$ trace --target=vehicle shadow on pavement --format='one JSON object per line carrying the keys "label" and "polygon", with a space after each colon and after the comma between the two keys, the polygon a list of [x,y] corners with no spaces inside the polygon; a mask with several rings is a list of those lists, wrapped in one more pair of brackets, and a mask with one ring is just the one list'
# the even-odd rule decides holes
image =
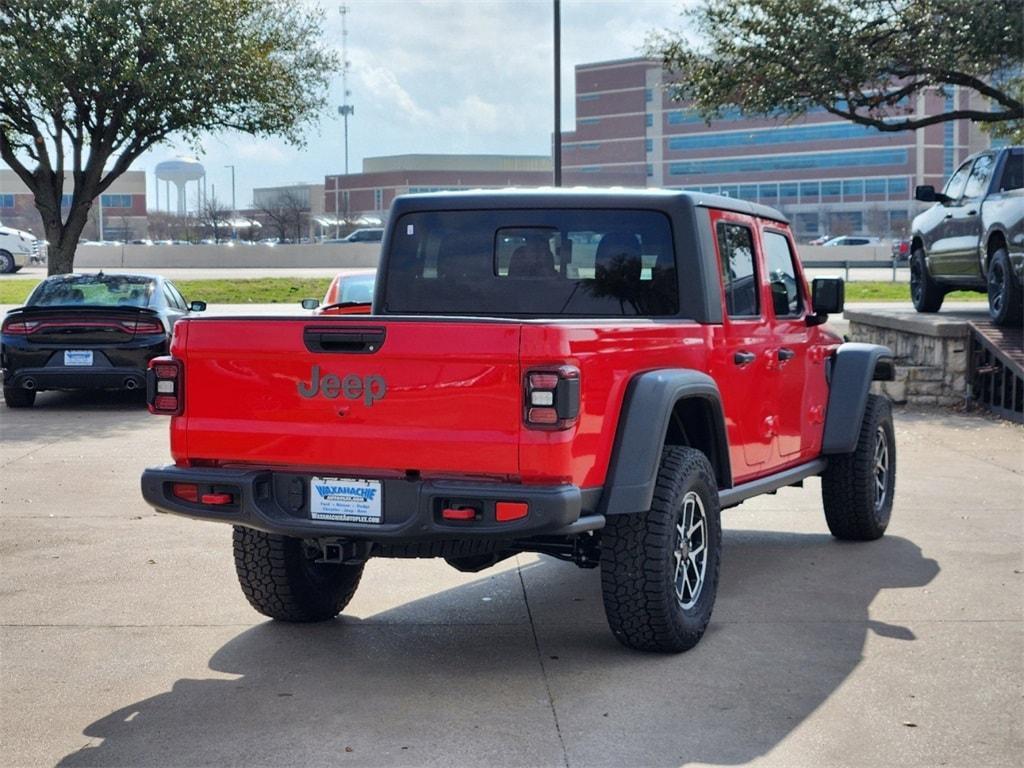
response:
{"label": "vehicle shadow on pavement", "polygon": [[3,421],[3,440],[7,443],[31,441],[44,441],[57,438],[64,438],[72,441],[81,438],[82,422],[88,422],[88,437],[132,429],[136,426],[135,420],[148,415],[144,390],[128,391],[98,391],[47,391],[38,393],[35,405],[30,408],[12,409],[0,404],[0,417]]}
{"label": "vehicle shadow on pavement", "polygon": [[[842,544],[825,535],[727,530],[718,604],[707,635],[695,650],[677,657],[639,653],[620,646],[608,632],[602,611],[598,573],[548,559],[513,568],[369,617],[302,626],[267,622],[241,632],[211,657],[210,668],[238,679],[179,679],[170,691],[124,707],[84,728],[85,735],[104,741],[66,756],[61,766],[245,764],[468,765],[627,765],[742,764],[769,752],[829,698],[860,663],[869,633],[903,641],[916,640],[910,628],[869,619],[869,607],[883,590],[920,588],[936,577],[940,567],[912,542],[896,536],[865,544]],[[490,597],[525,590],[528,609]],[[892,604],[913,604],[887,595],[879,612],[892,619]]]}

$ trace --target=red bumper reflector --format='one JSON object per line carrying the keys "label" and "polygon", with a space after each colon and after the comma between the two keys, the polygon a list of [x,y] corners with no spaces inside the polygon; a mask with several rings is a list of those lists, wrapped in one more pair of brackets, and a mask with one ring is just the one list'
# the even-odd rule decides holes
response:
{"label": "red bumper reflector", "polygon": [[174,496],[185,501],[196,503],[199,501],[199,495],[198,486],[194,484],[174,483],[172,486],[172,492]]}
{"label": "red bumper reflector", "polygon": [[466,507],[467,508],[447,508],[443,509],[441,515],[443,519],[448,520],[460,520],[458,521],[474,520],[477,514],[475,509]]}
{"label": "red bumper reflector", "polygon": [[556,409],[552,407],[531,407],[528,411],[528,415],[527,419],[529,423],[545,425],[556,425],[559,421],[558,413]]}
{"label": "red bumper reflector", "polygon": [[528,504],[517,502],[497,502],[496,505],[495,517],[498,522],[502,522],[515,520],[523,518],[528,515]]}
{"label": "red bumper reflector", "polygon": [[158,411],[177,411],[178,401],[176,396],[172,395],[158,395],[154,398],[153,407]]}
{"label": "red bumper reflector", "polygon": [[227,505],[233,503],[233,498],[232,494],[224,493],[209,493],[201,495],[201,503],[208,505]]}

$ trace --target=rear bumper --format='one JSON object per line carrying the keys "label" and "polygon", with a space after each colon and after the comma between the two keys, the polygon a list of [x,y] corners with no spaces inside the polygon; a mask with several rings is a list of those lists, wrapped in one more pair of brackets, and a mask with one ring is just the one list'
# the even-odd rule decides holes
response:
{"label": "rear bumper", "polygon": [[[375,542],[410,542],[432,540],[487,539],[498,540],[576,532],[571,527],[580,517],[584,494],[574,485],[530,486],[516,484],[430,480],[382,479],[382,520],[381,524],[353,523],[311,519],[310,512],[310,474],[262,470],[166,467],[145,469],[141,481],[143,498],[158,511],[198,519],[227,523],[297,538],[334,537]],[[185,501],[171,494],[172,483],[198,484],[200,493],[230,493],[234,499],[230,505],[214,506]],[[526,502],[529,513],[521,519],[504,522],[495,520],[495,503],[499,501]],[[440,511],[446,507],[469,505],[479,508],[478,519],[469,521],[442,520]]]}
{"label": "rear bumper", "polygon": [[145,389],[145,371],[134,368],[106,367],[100,368],[86,367],[78,368],[70,367],[23,368],[13,371],[4,371],[4,385],[8,387],[42,390],[97,389]]}

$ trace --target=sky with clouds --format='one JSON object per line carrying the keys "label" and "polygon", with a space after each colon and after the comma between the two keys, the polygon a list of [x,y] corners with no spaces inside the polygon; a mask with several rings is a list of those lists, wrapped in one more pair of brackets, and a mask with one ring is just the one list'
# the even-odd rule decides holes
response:
{"label": "sky with clouds", "polygon": [[[358,173],[363,157],[410,153],[548,154],[553,123],[552,0],[347,0],[347,13],[350,102],[356,109],[349,121],[349,170]],[[317,127],[309,131],[304,148],[293,148],[278,140],[225,135],[205,139],[201,158],[218,198],[230,203],[231,163],[236,166],[236,200],[239,208],[249,205],[252,187],[297,182],[322,182],[325,173],[340,173],[345,165],[342,121],[335,113],[343,98],[340,71],[331,81],[330,106]],[[638,56],[649,32],[682,27],[681,13],[689,0],[562,0],[562,130],[572,130],[575,64]],[[341,0],[320,0],[328,42],[341,50]],[[150,173],[159,161],[190,151],[186,145],[157,147],[133,167]]]}

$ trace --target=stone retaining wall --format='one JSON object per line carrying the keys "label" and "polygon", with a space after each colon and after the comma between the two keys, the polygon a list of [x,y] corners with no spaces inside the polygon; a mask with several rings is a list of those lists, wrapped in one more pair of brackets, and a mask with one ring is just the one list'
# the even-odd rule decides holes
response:
{"label": "stone retaining wall", "polygon": [[875,382],[874,387],[891,398],[894,402],[921,405],[953,405],[964,401],[967,385],[967,352],[969,328],[968,322],[962,319],[893,311],[848,311],[844,314],[850,325],[849,336],[851,340],[885,345],[894,352],[896,368],[894,382]]}

